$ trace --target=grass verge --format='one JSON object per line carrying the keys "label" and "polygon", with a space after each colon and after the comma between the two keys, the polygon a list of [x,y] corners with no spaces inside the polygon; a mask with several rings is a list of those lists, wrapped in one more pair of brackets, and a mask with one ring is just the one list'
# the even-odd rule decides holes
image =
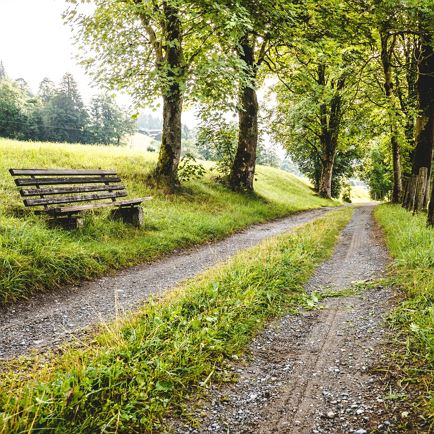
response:
{"label": "grass verge", "polygon": [[185,284],[159,301],[150,302],[138,313],[111,326],[86,348],[68,350],[61,356],[42,366],[35,361],[30,362],[33,372],[2,372],[0,391],[0,433],[35,432],[39,431],[67,433],[123,432],[134,433],[152,432],[159,427],[164,416],[181,411],[186,401],[198,395],[207,383],[224,381],[228,374],[225,370],[227,360],[240,353],[258,330],[272,317],[299,305],[306,299],[304,285],[320,263],[330,256],[340,232],[348,222],[352,214],[352,209],[341,209],[296,229],[293,233],[271,239],[238,255],[227,263],[211,270]]}
{"label": "grass verge", "polygon": [[[254,223],[258,223],[284,216],[292,212],[337,204],[320,198],[314,194],[308,186],[288,173],[268,167],[258,167],[255,187],[257,194],[249,196],[233,193],[212,181],[210,171],[203,180],[188,182],[181,194],[167,196],[151,190],[145,184],[147,175],[155,163],[156,154],[140,152],[118,147],[100,146],[64,145],[49,143],[29,143],[0,139],[0,265],[0,304],[26,297],[33,292],[55,288],[62,285],[100,276],[110,271],[157,258],[174,250],[221,238]],[[131,197],[142,197],[152,195],[155,199],[145,205],[145,227],[138,229],[107,219],[109,210],[86,214],[85,227],[80,231],[48,230],[44,217],[34,216],[29,209],[25,209],[13,180],[8,171],[10,167],[35,168],[87,168],[116,169],[122,178]]]}
{"label": "grass verge", "polygon": [[397,331],[395,335],[399,346],[402,350],[397,356],[399,379],[403,386],[408,385],[416,386],[419,392],[416,398],[416,406],[421,406],[422,413],[427,414],[434,428],[434,230],[426,228],[426,215],[414,216],[400,206],[388,205],[380,205],[375,211],[376,218],[383,228],[389,250],[394,259],[392,273],[393,283],[405,292],[405,299],[393,313],[391,317],[391,325]]}

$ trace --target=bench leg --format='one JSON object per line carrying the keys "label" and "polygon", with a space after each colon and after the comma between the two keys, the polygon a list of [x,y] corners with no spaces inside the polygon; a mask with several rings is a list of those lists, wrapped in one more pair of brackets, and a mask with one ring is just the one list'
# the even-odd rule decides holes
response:
{"label": "bench leg", "polygon": [[48,224],[49,228],[60,228],[64,229],[69,230],[79,229],[83,227],[83,219],[79,217],[76,217],[73,216],[69,217],[63,217],[55,218],[48,220]]}
{"label": "bench leg", "polygon": [[121,220],[125,223],[130,224],[136,227],[141,227],[144,222],[144,215],[142,207],[130,207],[128,208],[120,208],[116,209],[111,212],[111,218],[117,220]]}

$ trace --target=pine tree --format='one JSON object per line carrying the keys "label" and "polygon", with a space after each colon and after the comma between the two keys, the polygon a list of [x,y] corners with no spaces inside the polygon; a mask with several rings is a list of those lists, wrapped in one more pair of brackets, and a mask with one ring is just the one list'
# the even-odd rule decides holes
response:
{"label": "pine tree", "polygon": [[60,93],[68,97],[71,101],[76,109],[81,109],[84,107],[82,99],[78,89],[78,86],[74,78],[71,73],[66,73],[63,77],[59,87],[59,93]]}
{"label": "pine tree", "polygon": [[88,140],[86,128],[88,120],[88,115],[79,92],[77,84],[70,73],[65,74],[59,87],[54,96],[49,100],[44,109],[44,123],[46,131],[47,140],[75,143],[86,143]]}
{"label": "pine tree", "polygon": [[46,76],[41,82],[39,86],[38,92],[38,96],[41,98],[44,103],[46,103],[56,94],[55,83],[48,78]]}

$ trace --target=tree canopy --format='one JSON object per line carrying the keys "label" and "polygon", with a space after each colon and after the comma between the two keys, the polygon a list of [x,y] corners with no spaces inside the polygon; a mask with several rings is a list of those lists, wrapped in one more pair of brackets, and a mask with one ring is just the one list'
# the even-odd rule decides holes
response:
{"label": "tree canopy", "polygon": [[[373,197],[390,199],[416,212],[429,206],[432,166],[434,117],[434,11],[430,0],[327,0],[319,2],[312,0],[241,0],[214,2],[207,0],[93,0],[70,0],[65,19],[74,30],[82,62],[98,84],[108,91],[123,91],[130,95],[137,107],[162,105],[162,137],[158,163],[148,181],[174,192],[180,185],[178,175],[183,133],[182,115],[185,108],[199,107],[200,123],[196,139],[201,155],[219,159],[224,165],[224,180],[233,190],[253,191],[257,160],[271,147],[262,141],[264,137],[282,146],[323,197],[337,196],[342,185],[350,177],[356,175],[368,182]],[[71,77],[66,76],[59,87],[45,78],[37,96],[30,95],[25,82],[10,82],[1,64],[0,75],[3,98],[3,133],[16,137],[27,137],[17,126],[12,133],[6,125],[31,125],[30,130],[51,140],[57,127],[60,140],[119,142],[123,129],[128,129],[128,121],[107,94],[96,97],[88,108],[84,107]],[[257,93],[261,87],[268,92],[268,104]],[[268,150],[266,161],[276,161]],[[229,113],[238,118],[228,123]]]}

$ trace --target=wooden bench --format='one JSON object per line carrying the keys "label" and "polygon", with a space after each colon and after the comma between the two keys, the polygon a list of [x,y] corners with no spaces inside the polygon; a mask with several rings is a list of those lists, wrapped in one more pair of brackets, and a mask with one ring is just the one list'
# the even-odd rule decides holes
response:
{"label": "wooden bench", "polygon": [[[121,179],[115,171],[103,170],[35,169],[10,169],[10,174],[15,178],[15,184],[20,187],[20,192],[26,207],[43,207],[34,212],[38,214],[46,214],[52,217],[49,221],[49,227],[62,227],[68,229],[74,229],[82,226],[83,222],[80,216],[82,212],[99,208],[116,207],[111,213],[112,217],[137,226],[143,225],[143,209],[139,206],[143,201],[152,199],[150,197],[121,200],[117,200],[128,195],[126,189],[121,183]],[[110,200],[110,202],[94,202],[102,200]],[[78,203],[87,203],[83,205],[70,205]]]}

